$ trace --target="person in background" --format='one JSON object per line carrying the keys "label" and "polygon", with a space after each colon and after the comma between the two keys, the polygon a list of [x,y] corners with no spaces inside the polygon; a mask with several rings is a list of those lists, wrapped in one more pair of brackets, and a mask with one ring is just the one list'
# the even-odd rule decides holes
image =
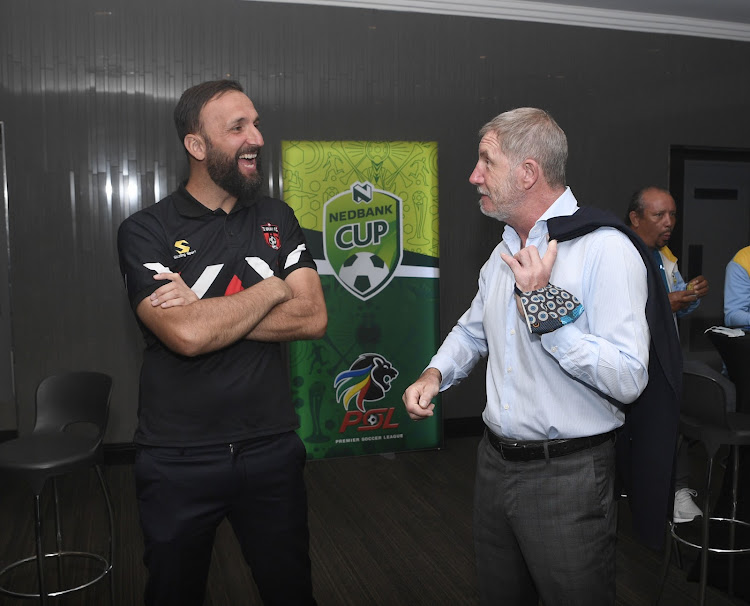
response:
{"label": "person in background", "polygon": [[[667,246],[677,219],[677,214],[675,201],[669,192],[661,188],[650,186],[637,191],[632,195],[626,216],[626,221],[651,250],[658,264],[675,318],[681,318],[693,312],[700,305],[700,299],[708,293],[709,288],[707,280],[701,275],[693,278],[686,284],[679,271],[676,257]],[[684,439],[677,455],[673,522],[678,523],[689,522],[702,515],[702,511],[693,500],[697,492],[689,487],[690,472],[688,444]]]}
{"label": "person in background", "polygon": [[645,313],[648,291],[646,268],[639,252],[623,232],[605,227],[566,242],[548,241],[548,222],[573,215],[579,208],[575,197],[565,183],[567,136],[547,112],[534,108],[520,108],[499,115],[480,130],[479,159],[469,179],[480,195],[480,211],[506,224],[502,239],[480,271],[478,293],[420,377],[404,391],[403,400],[410,417],[416,421],[433,415],[433,397],[466,377],[481,357],[487,356],[485,434],[479,445],[474,502],[474,539],[481,604],[537,605],[540,599],[547,606],[567,604],[599,606],[614,604],[616,523],[614,433],[625,422],[621,405],[635,401],[647,385],[650,335]]}
{"label": "person in background", "polygon": [[175,123],[189,160],[189,179],[172,194],[124,220],[118,232],[118,250],[127,293],[146,342],[140,381],[135,470],[136,488],[148,575],[144,598],[146,606],[202,606],[215,533],[223,518],[229,519],[265,605],[313,605],[306,492],[303,473],[307,453],[295,430],[298,424],[282,359],[281,341],[321,338],[327,327],[327,314],[320,281],[301,229],[291,209],[281,201],[261,195],[260,153],[264,142],[256,109],[237,81],[223,80],[202,83],[185,91],[174,110]]}
{"label": "person in background", "polygon": [[725,274],[724,295],[724,326],[750,330],[750,245],[740,250],[727,265]]}
{"label": "person in background", "polygon": [[694,311],[700,305],[700,299],[708,293],[709,288],[707,280],[701,275],[694,277],[687,284],[679,272],[677,258],[667,246],[677,219],[676,205],[670,193],[658,187],[650,186],[641,189],[633,194],[627,212],[626,221],[652,251],[660,267],[672,309],[677,319],[683,317]]}

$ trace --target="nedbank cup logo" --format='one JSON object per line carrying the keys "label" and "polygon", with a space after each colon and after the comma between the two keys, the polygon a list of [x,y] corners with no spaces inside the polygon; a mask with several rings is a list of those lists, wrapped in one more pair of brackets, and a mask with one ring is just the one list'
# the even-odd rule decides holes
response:
{"label": "nedbank cup logo", "polygon": [[341,193],[328,200],[324,207],[324,220],[323,229],[324,253],[339,283],[353,295],[363,301],[367,300],[380,292],[390,283],[402,258],[402,200],[392,193],[374,189],[372,183],[355,182],[349,190]]}

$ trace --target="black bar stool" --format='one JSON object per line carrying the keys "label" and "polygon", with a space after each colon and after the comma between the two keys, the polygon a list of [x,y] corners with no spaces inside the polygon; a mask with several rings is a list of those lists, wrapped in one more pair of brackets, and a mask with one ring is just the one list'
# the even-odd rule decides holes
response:
{"label": "black bar stool", "polygon": [[[36,563],[38,592],[30,593],[13,590],[0,584],[0,593],[21,598],[38,598],[41,605],[47,605],[49,597],[56,597],[91,586],[105,577],[109,577],[111,605],[115,605],[112,575],[114,547],[112,509],[109,492],[100,467],[102,459],[102,440],[106,429],[112,381],[108,375],[95,372],[71,372],[48,377],[41,382],[36,391],[36,421],[32,434],[0,444],[0,474],[20,479],[30,487],[34,497],[34,514],[36,547],[35,554],[17,561],[0,570],[0,581],[11,571],[27,564]],[[109,531],[107,556],[89,552],[63,550],[56,479],[64,474],[95,467],[107,508]],[[95,562],[93,577],[75,586],[49,591],[44,564],[50,558],[56,558],[61,577],[63,560],[82,559]],[[41,506],[41,495],[48,479],[53,484],[56,533],[56,552],[45,553],[43,547],[43,526]]]}
{"label": "black bar stool", "polygon": [[[679,524],[668,523],[671,537],[681,544],[700,550],[700,570],[699,605],[704,606],[708,572],[708,553],[729,555],[728,578],[729,594],[732,595],[734,576],[734,562],[732,555],[750,553],[750,547],[736,547],[735,535],[738,528],[750,528],[750,523],[737,519],[737,494],[739,470],[738,446],[750,445],[750,414],[727,412],[727,408],[734,409],[735,393],[734,385],[725,377],[701,361],[685,361],[683,372],[683,395],[679,428],[681,436],[699,441],[703,444],[707,455],[707,465],[700,544],[695,543],[678,533]],[[712,517],[710,511],[711,485],[714,461],[719,448],[724,445],[730,445],[733,452],[734,462],[732,473],[732,503],[730,517]],[[722,525],[728,528],[729,543],[727,547],[712,546],[709,540],[709,527]],[[672,541],[667,540],[657,599],[658,604],[669,567]]]}

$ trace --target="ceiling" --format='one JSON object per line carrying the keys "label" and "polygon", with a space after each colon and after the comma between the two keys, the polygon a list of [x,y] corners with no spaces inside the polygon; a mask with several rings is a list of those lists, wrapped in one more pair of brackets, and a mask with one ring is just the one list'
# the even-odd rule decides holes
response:
{"label": "ceiling", "polygon": [[[746,0],[563,0],[557,3],[568,6],[578,6],[661,15],[668,15],[713,21],[722,21],[730,23],[739,23],[750,24],[750,2]],[[536,0],[527,0],[531,3]]]}
{"label": "ceiling", "polygon": [[540,22],[624,30],[695,36],[745,41],[750,41],[750,0],[559,0],[555,3],[541,0],[271,0],[286,3],[326,5],[370,9],[459,15],[478,17]]}

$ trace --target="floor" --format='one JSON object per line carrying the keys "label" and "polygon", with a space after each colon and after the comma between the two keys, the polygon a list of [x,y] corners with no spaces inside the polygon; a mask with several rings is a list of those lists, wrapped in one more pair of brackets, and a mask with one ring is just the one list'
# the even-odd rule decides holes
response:
{"label": "floor", "polygon": [[[457,606],[478,604],[471,538],[471,509],[475,451],[479,437],[448,438],[443,449],[437,450],[308,462],[306,470],[310,505],[311,552],[316,597],[320,606]],[[138,525],[131,465],[127,464],[106,465],[105,474],[114,500],[116,535],[114,580],[117,606],[140,605],[145,575],[141,561],[142,544]],[[659,555],[636,543],[630,533],[628,507],[621,502],[618,529],[617,575],[617,606],[643,606],[653,603],[661,560]],[[77,549],[106,550],[106,523],[94,473],[69,476],[59,486],[64,504],[63,527]],[[253,606],[261,603],[230,528],[225,523],[218,530],[205,606]],[[0,496],[0,567],[33,551],[32,501],[22,484],[6,484]],[[690,568],[690,550],[683,550],[685,571],[672,564],[660,606],[682,606],[697,604],[697,583],[686,581],[686,570]],[[108,603],[108,588],[104,582],[74,594],[50,601],[52,605],[97,606]],[[30,591],[35,581],[32,568],[12,572],[5,580],[17,589]],[[747,604],[709,587],[706,604],[718,606]],[[0,606],[15,606],[31,602],[0,595]],[[65,568],[68,579],[91,571]],[[51,513],[50,498],[45,498],[45,511]]]}

